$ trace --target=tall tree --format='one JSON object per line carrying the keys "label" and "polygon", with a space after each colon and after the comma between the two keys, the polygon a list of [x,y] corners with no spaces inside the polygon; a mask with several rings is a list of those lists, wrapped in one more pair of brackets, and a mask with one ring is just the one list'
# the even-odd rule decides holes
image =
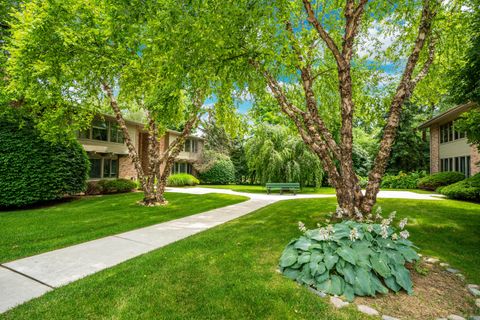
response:
{"label": "tall tree", "polygon": [[[248,74],[249,79],[262,80],[256,84],[249,80],[249,89],[256,95],[274,99],[279,107],[295,124],[303,140],[320,159],[331,183],[335,188],[339,205],[346,213],[346,217],[354,217],[355,207],[363,212],[370,212],[375,204],[381,181],[387,165],[404,104],[412,95],[416,86],[428,73],[434,58],[436,44],[444,46],[441,30],[442,25],[439,21],[448,20],[449,14],[458,8],[447,8],[435,0],[411,1],[393,4],[387,1],[350,0],[342,1],[279,1],[269,5],[263,2],[246,2],[245,6],[254,14],[242,12],[250,17],[245,25],[228,34],[228,41],[238,41],[238,51],[246,56],[245,60],[257,74]],[[352,155],[354,114],[368,115],[376,112],[386,113],[382,139],[370,173],[366,193],[362,193],[354,169]],[[393,38],[390,48],[382,48],[382,39]],[[232,27],[240,19],[227,10]],[[389,64],[394,66],[395,74],[386,74],[384,67]],[[372,47],[365,54],[361,49],[368,46]],[[251,28],[249,23],[252,18],[257,24]],[[338,138],[333,134],[337,125],[339,134]],[[226,10],[224,5],[219,11]]]}
{"label": "tall tree", "polygon": [[[107,2],[94,0],[70,1],[38,0],[26,3],[17,11],[11,23],[13,40],[8,48],[11,55],[7,63],[10,93],[20,102],[19,106],[35,116],[38,128],[48,137],[54,139],[66,134],[71,136],[78,130],[89,126],[93,117],[105,107],[109,107],[123,131],[130,158],[134,165],[144,193],[143,204],[150,205],[165,203],[164,190],[170,169],[186,138],[197,125],[204,101],[209,94],[209,74],[212,70],[205,66],[202,48],[207,48],[208,35],[192,44],[195,16],[192,12],[168,0],[151,3],[140,1],[119,1]],[[125,124],[124,110],[141,110],[146,114],[147,122],[145,129],[148,135],[148,166],[144,168]],[[180,136],[160,155],[159,140],[166,128],[183,121],[183,129]]]}

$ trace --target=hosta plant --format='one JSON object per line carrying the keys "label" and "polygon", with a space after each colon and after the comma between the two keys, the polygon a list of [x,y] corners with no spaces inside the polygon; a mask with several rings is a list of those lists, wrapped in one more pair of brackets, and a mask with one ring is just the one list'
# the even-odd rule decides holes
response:
{"label": "hosta plant", "polygon": [[[279,265],[281,272],[287,277],[331,295],[343,296],[351,302],[355,296],[374,296],[378,293],[386,294],[390,289],[397,292],[403,289],[410,294],[412,293],[412,283],[409,270],[405,266],[406,262],[413,263],[419,259],[412,242],[408,240],[409,233],[405,228],[408,219],[401,220],[398,229],[392,226],[395,213],[390,214],[389,218],[385,219],[381,218],[381,208],[376,213],[376,217],[359,217],[359,221],[347,220],[309,230],[299,221],[299,227],[303,235],[297,239],[291,241],[284,250]],[[337,212],[340,217],[341,213],[337,208]]]}

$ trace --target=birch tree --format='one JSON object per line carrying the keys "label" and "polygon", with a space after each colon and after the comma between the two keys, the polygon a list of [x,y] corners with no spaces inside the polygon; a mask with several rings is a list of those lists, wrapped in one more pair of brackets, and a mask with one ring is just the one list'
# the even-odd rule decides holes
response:
{"label": "birch tree", "polygon": [[[73,135],[76,131],[89,126],[94,116],[107,108],[113,113],[123,133],[128,152],[144,192],[143,205],[165,204],[164,193],[167,179],[175,158],[181,150],[186,137],[196,128],[205,98],[209,95],[208,68],[192,68],[201,66],[201,58],[196,46],[185,45],[191,40],[190,13],[177,5],[174,1],[163,1],[147,4],[143,1],[109,2],[92,0],[72,1],[31,1],[21,6],[11,21],[12,42],[8,48],[10,55],[7,65],[10,92],[18,102],[17,106],[24,109],[36,119],[37,125],[47,138],[56,139],[64,135]],[[143,110],[148,118],[145,127],[148,137],[148,166],[144,168],[126,126],[124,113],[130,110]],[[182,133],[161,153],[159,148],[160,138],[167,127],[183,122]],[[197,45],[206,45],[200,41]]]}
{"label": "birch tree", "polygon": [[[392,3],[388,1],[353,0],[339,1],[324,1],[297,0],[291,1],[243,2],[236,7],[244,7],[246,17],[236,16],[222,7],[218,12],[224,11],[232,26],[228,35],[233,47],[237,41],[238,52],[246,55],[243,61],[253,72],[239,72],[240,79],[248,79],[248,90],[264,101],[272,98],[278,107],[295,125],[302,139],[319,158],[331,184],[336,190],[338,204],[346,214],[346,218],[354,217],[357,210],[366,213],[370,212],[375,204],[381,181],[387,165],[404,104],[411,98],[417,85],[426,77],[435,58],[435,50],[438,45],[447,46],[444,35],[449,33],[442,21],[448,21],[450,15],[457,14],[460,8],[457,2],[448,9],[435,0]],[[353,167],[352,152],[354,123],[374,114],[379,118],[384,117],[383,134],[373,166],[369,174],[365,194],[361,189]],[[390,74],[385,72],[385,66],[390,66],[396,71]]]}

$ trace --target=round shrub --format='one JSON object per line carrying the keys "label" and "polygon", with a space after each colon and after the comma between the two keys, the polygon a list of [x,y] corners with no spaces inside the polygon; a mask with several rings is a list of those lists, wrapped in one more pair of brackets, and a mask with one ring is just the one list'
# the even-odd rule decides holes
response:
{"label": "round shrub", "polygon": [[168,177],[167,185],[170,186],[192,186],[196,185],[200,183],[198,179],[192,175],[184,173],[179,173],[177,174],[173,174]]}
{"label": "round shrub", "polygon": [[[398,233],[396,229],[390,225],[393,218],[392,216],[381,223],[361,223],[353,221],[347,221],[308,231],[303,224],[299,223],[300,229],[304,233],[301,237],[290,242],[284,250],[279,263],[280,270],[285,276],[305,285],[313,287],[318,290],[333,295],[343,296],[351,302],[355,296],[373,296],[377,293],[387,294],[389,288],[396,293],[402,289],[411,294],[413,290],[409,271],[405,266],[406,261],[412,263],[420,258],[413,248],[413,244],[408,239],[408,231],[404,230]],[[400,221],[400,229],[404,228],[407,219]]]}
{"label": "round shrub", "polygon": [[420,179],[417,184],[418,188],[428,190],[435,190],[440,187],[449,185],[465,179],[465,175],[459,172],[441,172],[426,176]]}
{"label": "round shrub", "polygon": [[21,127],[15,123],[0,119],[0,207],[20,207],[34,204],[38,202],[58,199],[68,195],[79,193],[85,191],[89,167],[89,162],[85,152],[77,141],[61,142],[54,143],[45,141],[31,125],[27,124]]}
{"label": "round shrub", "polygon": [[396,175],[392,175],[386,174],[382,179],[381,188],[402,189],[413,189],[417,188],[418,181],[427,174],[423,171],[418,172],[414,172],[408,173],[400,172]]}
{"label": "round shrub", "polygon": [[227,184],[231,183],[235,181],[235,167],[230,159],[220,159],[213,164],[208,170],[200,174],[200,182],[207,184]]}
{"label": "round shrub", "polygon": [[471,177],[455,183],[447,186],[441,187],[436,191],[440,193],[448,197],[448,198],[455,199],[471,201],[480,202],[480,173],[479,173]]}
{"label": "round shrub", "polygon": [[101,180],[97,183],[100,188],[102,194],[122,193],[129,192],[133,191],[136,187],[136,185],[135,181],[124,179],[116,179],[112,180],[106,179],[105,180]]}

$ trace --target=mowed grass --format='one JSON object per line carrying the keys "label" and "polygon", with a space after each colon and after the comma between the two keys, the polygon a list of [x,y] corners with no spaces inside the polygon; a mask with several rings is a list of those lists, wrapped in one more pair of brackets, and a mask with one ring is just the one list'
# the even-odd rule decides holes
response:
{"label": "mowed grass", "polygon": [[[276,272],[279,257],[286,244],[292,239],[301,235],[296,226],[299,219],[311,227],[324,220],[336,205],[335,198],[282,201],[220,226],[206,231],[55,290],[1,315],[0,319],[217,319],[369,319],[364,315],[356,312],[353,306],[335,311],[325,299],[321,299],[307,290]],[[469,280],[479,282],[479,275],[475,270],[480,262],[478,252],[480,245],[478,230],[480,223],[480,206],[456,201],[428,201],[386,199],[379,201],[385,211],[397,210],[399,218],[407,216],[411,218],[410,231],[421,252],[437,256],[462,270]]]}
{"label": "mowed grass", "polygon": [[[211,188],[222,189],[226,189],[239,192],[256,193],[267,193],[266,187],[262,185],[233,185],[198,185],[198,187]],[[335,195],[335,189],[331,187],[321,187],[317,188],[309,187],[303,187],[299,193],[302,194],[330,194]],[[435,194],[435,191],[430,191],[418,189],[381,189],[387,191],[408,191],[421,194]],[[279,193],[279,191],[275,191],[272,193]]]}
{"label": "mowed grass", "polygon": [[9,211],[0,211],[0,263],[17,259],[114,234],[178,218],[241,202],[247,199],[246,197],[221,194],[196,195],[169,193],[165,194],[169,204],[161,207],[145,207],[135,203],[142,199],[143,193],[122,194],[87,197],[76,200],[47,207],[34,209]]}

